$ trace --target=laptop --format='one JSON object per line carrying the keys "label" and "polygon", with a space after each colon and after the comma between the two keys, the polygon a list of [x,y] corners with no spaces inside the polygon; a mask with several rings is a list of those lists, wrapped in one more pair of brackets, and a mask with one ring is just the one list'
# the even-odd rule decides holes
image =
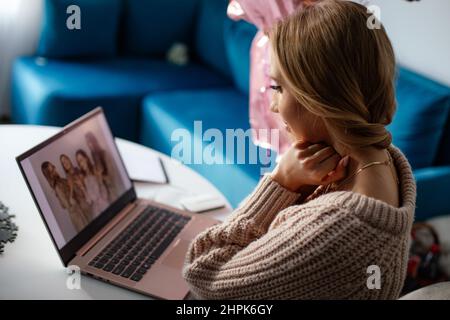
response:
{"label": "laptop", "polygon": [[109,283],[160,299],[183,299],[189,291],[187,284],[182,277],[182,269],[189,244],[196,235],[220,221],[214,219],[185,211],[146,199],[137,198],[135,190],[117,148],[102,108],[98,107],[65,127],[57,134],[17,157],[17,161],[26,182],[64,266],[79,266],[81,273]]}

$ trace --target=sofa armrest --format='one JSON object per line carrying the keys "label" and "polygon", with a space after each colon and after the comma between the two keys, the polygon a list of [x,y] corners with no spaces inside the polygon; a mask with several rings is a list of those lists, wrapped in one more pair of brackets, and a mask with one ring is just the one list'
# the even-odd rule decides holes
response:
{"label": "sofa armrest", "polygon": [[443,166],[439,167],[429,167],[415,170],[414,173],[416,179],[417,185],[416,220],[422,221],[437,216],[446,215],[450,215],[450,166]]}

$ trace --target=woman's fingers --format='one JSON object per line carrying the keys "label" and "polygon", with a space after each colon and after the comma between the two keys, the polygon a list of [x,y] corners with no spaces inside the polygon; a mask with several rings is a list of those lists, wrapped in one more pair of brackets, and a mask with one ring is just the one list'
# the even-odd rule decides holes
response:
{"label": "woman's fingers", "polygon": [[340,160],[335,170],[335,172],[329,177],[334,181],[338,181],[346,177],[347,175],[347,168],[349,161],[349,156],[346,156]]}
{"label": "woman's fingers", "polygon": [[318,164],[318,167],[320,171],[325,173],[326,174],[334,170],[336,170],[338,164],[341,159],[341,157],[339,154],[335,153],[330,156]]}
{"label": "woman's fingers", "polygon": [[314,159],[315,162],[320,163],[327,160],[329,158],[335,154],[338,155],[334,149],[332,147],[328,146],[327,146],[314,153],[314,154],[309,158]]}
{"label": "woman's fingers", "polygon": [[[333,147],[318,143],[313,143],[306,141],[297,141],[292,144],[291,152],[294,151],[295,157],[308,161],[308,165],[306,166],[307,170],[311,170],[312,176],[314,181],[318,178],[321,184],[326,184],[343,179],[347,174],[346,166],[347,166],[349,158],[347,156],[343,158],[335,151]],[[323,175],[323,178],[320,176]]]}
{"label": "woman's fingers", "polygon": [[313,144],[301,150],[301,153],[302,157],[308,157],[312,156],[318,152],[319,151],[325,148],[327,146],[320,144]]}
{"label": "woman's fingers", "polygon": [[322,184],[327,184],[341,180],[347,176],[347,168],[349,160],[349,156],[345,156],[340,160],[335,168],[336,169],[331,170],[322,180]]}
{"label": "woman's fingers", "polygon": [[311,143],[305,140],[301,140],[294,142],[292,145],[292,147],[302,150],[309,147],[310,145],[311,147]]}

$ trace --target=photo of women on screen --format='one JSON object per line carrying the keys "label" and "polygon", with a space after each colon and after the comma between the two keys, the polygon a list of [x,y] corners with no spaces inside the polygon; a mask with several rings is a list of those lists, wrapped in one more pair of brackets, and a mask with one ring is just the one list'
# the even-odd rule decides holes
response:
{"label": "photo of women on screen", "polygon": [[89,131],[84,134],[78,148],[59,154],[59,166],[62,172],[57,171],[57,164],[47,160],[41,163],[41,172],[46,179],[48,184],[53,191],[61,207],[66,211],[75,230],[79,232],[87,226],[97,215],[105,210],[111,203],[117,199],[119,191],[123,191],[123,186],[119,183],[117,183],[117,179],[111,158],[107,150],[101,147],[97,137],[93,132]]}
{"label": "photo of women on screen", "polygon": [[96,169],[92,163],[90,159],[84,150],[80,149],[76,153],[76,160],[81,171],[81,175],[85,185],[88,201],[92,207],[93,212],[100,212],[106,209],[111,198],[109,196],[109,188],[106,184],[104,174]]}
{"label": "photo of women on screen", "polygon": [[46,178],[49,184],[53,190],[62,208],[66,209],[68,212],[73,225],[78,232],[89,222],[86,218],[81,209],[77,204],[72,198],[71,193],[71,188],[69,183],[66,178],[62,178],[56,170],[55,166],[47,161],[42,164],[41,169],[43,174]]}
{"label": "photo of women on screen", "polygon": [[96,137],[91,131],[86,134],[86,141],[88,146],[90,150],[90,154],[93,161],[93,169],[102,181],[106,188],[108,200],[114,199],[117,195],[117,191],[115,187],[115,184],[112,180],[113,176],[109,175],[109,169],[108,161],[107,152],[100,146]]}

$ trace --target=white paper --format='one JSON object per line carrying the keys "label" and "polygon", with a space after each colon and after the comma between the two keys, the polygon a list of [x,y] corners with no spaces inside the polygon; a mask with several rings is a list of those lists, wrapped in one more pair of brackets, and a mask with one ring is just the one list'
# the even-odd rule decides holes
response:
{"label": "white paper", "polygon": [[158,183],[168,183],[162,164],[158,155],[146,153],[144,155],[136,156],[136,154],[132,154],[122,153],[122,157],[129,175],[132,180],[138,181]]}

